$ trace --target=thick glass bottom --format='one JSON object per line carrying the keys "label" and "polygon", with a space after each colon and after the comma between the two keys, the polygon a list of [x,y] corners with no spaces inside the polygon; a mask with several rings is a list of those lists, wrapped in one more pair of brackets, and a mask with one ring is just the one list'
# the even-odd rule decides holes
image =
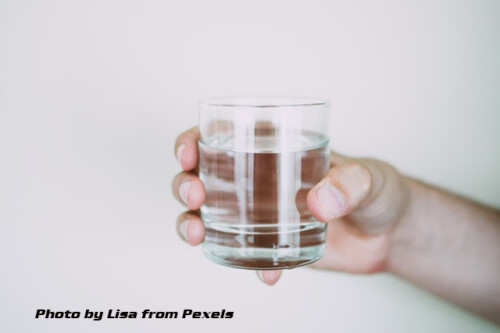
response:
{"label": "thick glass bottom", "polygon": [[296,248],[267,249],[263,248],[238,248],[220,245],[208,242],[204,242],[202,246],[204,254],[211,260],[219,264],[231,267],[238,268],[256,270],[290,269],[309,264],[316,261],[322,257],[324,253],[325,247],[324,243],[319,245]]}

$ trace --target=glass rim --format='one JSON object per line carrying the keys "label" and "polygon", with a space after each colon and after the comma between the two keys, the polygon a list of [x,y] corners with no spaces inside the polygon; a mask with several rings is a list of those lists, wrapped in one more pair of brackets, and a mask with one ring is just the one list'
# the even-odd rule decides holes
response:
{"label": "glass rim", "polygon": [[250,108],[266,108],[271,109],[295,107],[314,107],[323,106],[325,107],[330,106],[330,101],[325,99],[312,97],[294,96],[268,95],[243,95],[239,96],[230,96],[206,98],[198,101],[199,106],[212,107],[222,107],[235,108],[239,107]]}

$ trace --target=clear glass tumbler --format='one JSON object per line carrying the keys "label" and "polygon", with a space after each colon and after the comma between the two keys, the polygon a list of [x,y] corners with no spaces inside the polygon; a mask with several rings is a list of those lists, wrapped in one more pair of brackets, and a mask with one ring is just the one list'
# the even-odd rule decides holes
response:
{"label": "clear glass tumbler", "polygon": [[328,121],[329,105],[328,101],[304,98],[256,97],[210,98],[199,103],[200,114],[199,125],[200,177],[206,189],[207,197],[200,213],[206,227],[206,236],[202,247],[206,256],[217,263],[233,267],[262,270],[292,268],[316,261],[324,254],[326,225],[314,219],[308,210],[306,202],[307,192],[327,173],[329,156]]}

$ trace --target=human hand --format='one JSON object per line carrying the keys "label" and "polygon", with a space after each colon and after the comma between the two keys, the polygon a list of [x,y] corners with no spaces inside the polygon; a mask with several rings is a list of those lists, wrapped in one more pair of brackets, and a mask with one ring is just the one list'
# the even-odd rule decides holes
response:
{"label": "human hand", "polygon": [[[330,169],[323,179],[310,190],[307,196],[307,203],[310,213],[318,220],[329,224],[327,231],[327,244],[324,257],[309,266],[314,268],[336,270],[354,273],[372,273],[383,271],[386,267],[391,246],[391,236],[404,215],[408,203],[409,193],[408,186],[402,176],[392,167],[384,162],[365,158],[349,158],[332,152],[330,158]],[[198,128],[196,127],[181,134],[176,140],[175,149],[177,159],[184,170],[173,179],[172,188],[175,197],[190,210],[177,217],[177,230],[181,238],[193,246],[202,243],[205,235],[205,228],[198,212],[206,197],[204,185],[198,177]],[[257,272],[262,281],[270,285],[276,283],[281,275],[281,270]]]}

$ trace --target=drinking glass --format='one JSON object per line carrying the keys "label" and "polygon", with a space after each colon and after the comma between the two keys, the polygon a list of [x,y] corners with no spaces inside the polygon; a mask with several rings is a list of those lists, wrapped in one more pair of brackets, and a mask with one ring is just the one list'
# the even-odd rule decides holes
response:
{"label": "drinking glass", "polygon": [[329,101],[305,98],[271,97],[229,97],[202,100],[199,104],[199,127],[200,177],[206,189],[206,202],[201,208],[201,216],[206,228],[206,235],[202,247],[206,256],[214,262],[232,267],[263,270],[292,268],[316,261],[324,254],[326,225],[313,218],[307,208],[306,198],[309,191],[328,171],[329,152],[328,125]]}

